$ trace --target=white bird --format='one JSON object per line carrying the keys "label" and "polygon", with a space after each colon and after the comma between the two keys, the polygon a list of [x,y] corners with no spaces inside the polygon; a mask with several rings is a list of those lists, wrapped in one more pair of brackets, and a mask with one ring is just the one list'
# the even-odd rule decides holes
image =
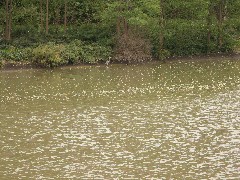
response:
{"label": "white bird", "polygon": [[107,61],[105,63],[106,65],[110,65],[109,64],[111,60],[111,57],[109,57]]}

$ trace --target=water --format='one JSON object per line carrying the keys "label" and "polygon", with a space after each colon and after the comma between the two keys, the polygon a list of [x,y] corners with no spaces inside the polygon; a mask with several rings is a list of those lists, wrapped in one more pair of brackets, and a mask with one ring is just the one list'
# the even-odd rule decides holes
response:
{"label": "water", "polygon": [[240,179],[240,61],[226,60],[216,61],[176,61],[163,64],[159,63],[151,63],[143,65],[125,65],[69,67],[52,70],[31,70],[9,71],[0,72],[0,123],[0,179],[142,179]]}

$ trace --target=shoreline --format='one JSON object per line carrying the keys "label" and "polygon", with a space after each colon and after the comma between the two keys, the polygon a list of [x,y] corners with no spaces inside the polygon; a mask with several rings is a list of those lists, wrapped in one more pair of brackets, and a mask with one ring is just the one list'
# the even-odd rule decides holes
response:
{"label": "shoreline", "polygon": [[[236,52],[237,53],[222,53],[216,54],[202,55],[186,56],[178,57],[180,56],[174,57],[174,56],[161,60],[153,59],[152,61],[142,62],[141,63],[142,64],[152,62],[156,62],[169,63],[179,61],[195,61],[214,60],[219,60],[229,58],[232,60],[240,60],[240,53]],[[12,61],[10,62],[6,62],[0,67],[0,71],[22,70],[33,69],[51,69],[68,67],[89,66],[109,66],[104,63],[106,62],[100,62],[93,64],[82,63],[76,64],[68,64],[60,66],[54,68],[50,68],[42,67],[38,66],[33,63],[27,62],[16,62]],[[127,64],[126,62],[122,62],[114,61],[109,64]],[[138,64],[140,64],[139,63],[135,63]]]}
{"label": "shoreline", "polygon": [[238,53],[239,52],[236,52],[232,53],[224,53],[210,54],[196,55],[190,56],[186,56],[178,57],[180,56],[174,57],[170,57],[164,60],[164,61],[168,62],[177,61],[187,61],[191,60],[195,61],[200,60],[220,60],[224,58],[224,59],[229,58],[233,59],[234,60],[240,60],[240,52]]}

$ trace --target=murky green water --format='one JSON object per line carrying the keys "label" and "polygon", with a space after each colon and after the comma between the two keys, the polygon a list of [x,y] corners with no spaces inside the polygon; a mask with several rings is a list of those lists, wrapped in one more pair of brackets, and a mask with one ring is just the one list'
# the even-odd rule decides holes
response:
{"label": "murky green water", "polygon": [[0,72],[0,179],[120,179],[240,179],[240,61],[223,60],[221,61],[189,61],[181,62],[177,61],[165,64],[155,63],[135,66],[120,65],[85,67],[76,67],[50,70],[29,70]]}

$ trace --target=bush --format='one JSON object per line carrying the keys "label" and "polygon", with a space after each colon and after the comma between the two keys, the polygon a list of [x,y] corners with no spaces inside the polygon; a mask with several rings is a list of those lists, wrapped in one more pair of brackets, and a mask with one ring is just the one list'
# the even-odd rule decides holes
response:
{"label": "bush", "polygon": [[13,46],[9,46],[5,49],[0,51],[0,61],[4,61],[9,62],[9,61],[20,62],[26,61],[31,62],[41,67],[51,67],[49,68],[60,66],[66,64],[91,63],[90,64],[96,63],[100,61],[106,61],[110,56],[113,50],[109,47],[105,47],[97,44],[86,44],[79,40],[75,40],[68,44],[61,44],[49,43],[38,45],[37,47],[27,48],[17,48]]}
{"label": "bush", "polygon": [[160,51],[159,51],[158,55],[158,59],[161,60],[163,60],[169,57],[170,57],[170,52],[168,50],[164,49]]}
{"label": "bush", "polygon": [[65,50],[63,54],[63,58],[70,64],[76,64],[82,62],[82,56],[83,48],[82,50],[83,44],[81,41],[77,40],[76,40],[72,42],[67,45],[66,44]]}
{"label": "bush", "polygon": [[82,41],[76,40],[70,43],[71,44],[66,45],[65,51],[63,52],[63,56],[68,62],[69,63],[73,64],[82,63],[98,63],[96,62],[107,60],[108,58],[111,54],[112,53],[111,48],[98,45],[99,44],[84,44]]}
{"label": "bush", "polygon": [[51,43],[46,43],[48,44],[40,45],[32,50],[32,62],[33,62],[39,66],[44,67],[56,67],[65,64],[67,64],[67,60],[64,59],[62,55],[65,49],[64,45]]}
{"label": "bush", "polygon": [[76,39],[80,39],[85,42],[93,43],[97,43],[102,45],[105,46],[113,46],[114,44],[113,40],[114,34],[114,27],[99,23],[97,24],[92,24],[88,23],[86,24],[82,24],[82,25],[77,27],[75,26],[69,27],[68,33],[68,37],[72,40]]}
{"label": "bush", "polygon": [[152,59],[151,49],[151,45],[149,41],[141,36],[131,32],[127,35],[123,35],[117,39],[117,45],[114,59],[117,61],[130,63],[133,62],[139,62],[148,61]]}
{"label": "bush", "polygon": [[105,61],[110,57],[112,52],[111,48],[102,46],[97,44],[88,44],[90,45],[85,45],[83,48],[83,62],[86,63],[96,63],[100,61]]}
{"label": "bush", "polygon": [[197,23],[190,23],[187,21],[181,20],[183,21],[170,21],[167,25],[167,30],[165,36],[165,48],[169,50],[170,51],[172,55],[176,56],[197,55],[201,54],[206,53],[207,49],[206,42],[206,35],[207,33],[204,27]]}
{"label": "bush", "polygon": [[107,60],[108,58],[111,54],[111,48],[104,47],[97,44],[91,44],[87,45],[83,43],[83,42],[79,40],[76,40],[66,45],[62,44],[59,44],[49,43],[42,45],[40,45],[32,50],[32,55],[31,57],[33,62],[39,66],[46,67],[55,67],[66,64],[91,63],[96,63],[101,60]]}
{"label": "bush", "polygon": [[29,56],[31,55],[31,49],[29,48],[18,48],[11,46],[6,49],[0,51],[0,59],[8,61],[17,61],[15,62],[25,61],[29,60]]}

